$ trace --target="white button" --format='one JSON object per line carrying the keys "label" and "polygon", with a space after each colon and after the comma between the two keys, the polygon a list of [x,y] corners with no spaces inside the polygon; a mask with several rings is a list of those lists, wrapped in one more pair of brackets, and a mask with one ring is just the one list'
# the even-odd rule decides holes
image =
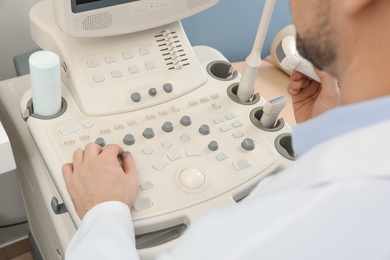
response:
{"label": "white button", "polygon": [[86,135],[81,136],[79,137],[80,141],[84,141],[82,142],[86,141],[89,141],[90,140],[90,136]]}
{"label": "white button", "polygon": [[99,83],[105,81],[105,79],[103,75],[99,74],[94,76],[93,75],[93,79],[95,83]]}
{"label": "white button", "polygon": [[194,100],[190,101],[189,100],[189,105],[192,106],[197,106],[198,104],[198,102]]}
{"label": "white button", "polygon": [[69,139],[71,140],[67,140],[64,142],[66,146],[70,146],[75,144],[75,140],[73,139]]}
{"label": "white button", "polygon": [[203,97],[200,99],[201,103],[205,103],[209,102],[209,101],[208,97]]}
{"label": "white button", "polygon": [[236,117],[236,115],[232,112],[228,113],[224,116],[229,120],[230,120]]}
{"label": "white button", "polygon": [[182,134],[180,137],[181,140],[186,142],[190,140],[190,136],[189,135],[185,133],[186,134]]}
{"label": "white button", "polygon": [[216,94],[212,94],[211,97],[213,99],[218,99],[219,98],[219,94],[215,93]]}
{"label": "white button", "polygon": [[220,128],[220,129],[222,132],[226,132],[232,129],[231,128],[228,124],[223,124]]}
{"label": "white button", "polygon": [[169,159],[172,161],[174,161],[184,157],[184,154],[183,153],[179,151],[176,151],[168,155]]}
{"label": "white button", "polygon": [[153,153],[153,149],[150,147],[145,147],[143,150],[144,154],[149,155]]}
{"label": "white button", "polygon": [[117,61],[117,59],[115,55],[108,55],[110,56],[106,56],[105,59],[107,63],[113,63]]}
{"label": "white button", "polygon": [[213,103],[212,106],[214,109],[219,109],[222,107],[217,103]]}
{"label": "white button", "polygon": [[100,130],[100,133],[104,135],[110,134],[111,132],[111,130],[106,128],[107,129],[104,129]]}
{"label": "white button", "polygon": [[242,160],[235,161],[233,164],[234,168],[238,170],[242,170],[251,166],[251,163],[246,159],[240,159]]}
{"label": "white button", "polygon": [[186,187],[192,189],[196,189],[201,187],[205,182],[205,177],[203,173],[199,170],[195,168],[190,168],[183,170],[180,174],[179,178],[181,183]]}
{"label": "white button", "polygon": [[85,120],[87,121],[83,121],[83,126],[86,128],[92,128],[94,126],[94,122],[90,120]]}
{"label": "white button", "polygon": [[186,152],[187,156],[201,156],[201,152],[200,149],[194,148],[190,148],[186,149]]}
{"label": "white button", "polygon": [[136,200],[134,204],[134,208],[138,211],[141,211],[149,208],[153,206],[154,205],[153,201],[149,198],[142,198],[137,200]]}
{"label": "white button", "polygon": [[133,74],[138,73],[140,70],[138,66],[134,65],[129,67],[129,72]]}
{"label": "white button", "polygon": [[114,70],[116,71],[112,71],[111,74],[113,78],[118,78],[123,76],[122,72],[119,70]]}
{"label": "white button", "polygon": [[133,126],[137,125],[137,122],[134,120],[129,121],[127,122],[128,126]]}
{"label": "white button", "polygon": [[220,116],[216,117],[213,119],[214,123],[218,124],[224,122],[224,118]]}
{"label": "white button", "polygon": [[140,54],[142,55],[146,55],[150,53],[150,52],[149,48],[145,47],[140,49],[139,50]]}
{"label": "white button", "polygon": [[153,188],[154,186],[154,184],[150,181],[146,181],[142,183],[141,183],[140,187],[144,190],[148,190]]}
{"label": "white button", "polygon": [[228,157],[225,153],[221,152],[223,153],[218,153],[220,154],[216,155],[216,158],[220,161],[227,159]]}
{"label": "white button", "polygon": [[232,125],[237,128],[242,126],[243,124],[241,121],[237,120],[233,122]]}
{"label": "white button", "polygon": [[115,125],[114,128],[116,130],[123,130],[124,128],[125,127],[121,124],[117,124],[119,125]]}
{"label": "white button", "polygon": [[164,140],[162,144],[164,148],[165,147],[166,148],[170,148],[172,146],[172,142],[168,140]]}
{"label": "white button", "polygon": [[87,66],[90,68],[96,67],[100,64],[99,63],[97,59],[92,59],[87,61]]}
{"label": "white button", "polygon": [[126,51],[122,53],[123,58],[125,59],[129,59],[134,57],[134,55],[132,51]]}
{"label": "white button", "polygon": [[233,136],[237,138],[239,138],[245,135],[244,134],[242,131],[237,131],[233,133]]}
{"label": "white button", "polygon": [[156,64],[154,62],[150,61],[145,63],[145,67],[150,70],[156,68]]}
{"label": "white button", "polygon": [[79,130],[79,126],[75,124],[70,124],[65,126],[64,126],[59,129],[60,133],[64,136],[71,135],[69,134],[77,133]]}
{"label": "white button", "polygon": [[168,162],[166,160],[162,159],[160,160],[152,166],[154,167],[154,168],[160,171],[167,165],[168,165]]}

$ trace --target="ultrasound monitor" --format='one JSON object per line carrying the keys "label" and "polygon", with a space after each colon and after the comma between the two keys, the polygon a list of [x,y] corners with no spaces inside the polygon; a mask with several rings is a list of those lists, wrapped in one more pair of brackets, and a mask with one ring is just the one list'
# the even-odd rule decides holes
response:
{"label": "ultrasound monitor", "polygon": [[207,9],[216,4],[220,0],[51,0],[53,4],[55,20],[59,27],[68,35],[74,37],[97,37],[110,36],[131,33],[148,29],[163,25],[180,20]]}

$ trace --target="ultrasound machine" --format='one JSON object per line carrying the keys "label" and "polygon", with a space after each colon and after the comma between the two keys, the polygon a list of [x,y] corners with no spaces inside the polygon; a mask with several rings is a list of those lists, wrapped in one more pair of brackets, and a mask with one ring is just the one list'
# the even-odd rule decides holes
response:
{"label": "ultrasound machine", "polygon": [[[32,38],[43,51],[42,56],[52,52],[59,57],[59,63],[40,68],[39,72],[31,71],[31,75],[0,83],[2,120],[12,144],[16,163],[20,173],[19,180],[31,232],[32,250],[38,259],[63,259],[66,248],[80,223],[65,185],[61,170],[63,164],[72,161],[73,152],[93,141],[102,146],[112,143],[118,144],[133,155],[140,183],[135,203],[131,210],[136,236],[136,247],[142,259],[152,259],[157,254],[172,247],[189,226],[212,209],[237,204],[247,196],[260,180],[270,174],[275,174],[291,164],[296,157],[291,147],[290,125],[278,115],[285,103],[284,96],[268,100],[252,90],[261,62],[260,53],[275,0],[266,2],[252,53],[248,56],[243,74],[238,73],[220,52],[207,46],[191,47],[180,20],[214,6],[219,0],[43,0],[33,7],[30,12]],[[59,72],[61,77],[49,82],[50,89],[58,87],[58,94],[44,90],[34,99],[35,87]],[[46,104],[44,100],[50,100],[53,104]],[[40,66],[30,63],[30,68]]]}

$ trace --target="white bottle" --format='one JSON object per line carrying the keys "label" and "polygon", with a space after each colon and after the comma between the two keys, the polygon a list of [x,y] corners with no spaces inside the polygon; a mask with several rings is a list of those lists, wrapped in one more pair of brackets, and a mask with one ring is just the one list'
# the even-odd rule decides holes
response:
{"label": "white bottle", "polygon": [[29,66],[30,70],[32,94],[33,110],[34,114],[45,117],[55,116],[61,109],[61,87],[60,64],[60,58],[55,53],[47,51],[38,51],[29,56]]}

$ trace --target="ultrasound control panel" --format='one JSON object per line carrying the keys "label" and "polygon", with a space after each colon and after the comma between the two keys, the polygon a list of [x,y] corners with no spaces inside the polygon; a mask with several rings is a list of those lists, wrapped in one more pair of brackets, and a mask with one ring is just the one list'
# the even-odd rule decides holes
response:
{"label": "ultrasound control panel", "polygon": [[179,22],[142,32],[135,37],[122,36],[111,50],[104,45],[84,47],[79,59],[67,59],[69,49],[57,50],[63,60],[62,110],[56,115],[48,118],[35,115],[31,101],[31,91],[26,92],[21,101],[21,112],[61,196],[52,200],[54,214],[69,214],[77,228],[80,223],[65,185],[61,170],[63,164],[72,161],[74,151],[79,148],[83,149],[89,142],[95,142],[103,147],[112,143],[117,144],[133,156],[140,184],[132,211],[138,249],[146,250],[157,247],[178,237],[186,227],[213,209],[238,203],[248,195],[261,179],[284,168],[295,159],[291,150],[290,127],[280,118],[272,128],[264,128],[260,122],[263,107],[266,101],[257,93],[250,102],[241,102],[236,95],[241,77],[221,53],[207,46],[191,47]]}

